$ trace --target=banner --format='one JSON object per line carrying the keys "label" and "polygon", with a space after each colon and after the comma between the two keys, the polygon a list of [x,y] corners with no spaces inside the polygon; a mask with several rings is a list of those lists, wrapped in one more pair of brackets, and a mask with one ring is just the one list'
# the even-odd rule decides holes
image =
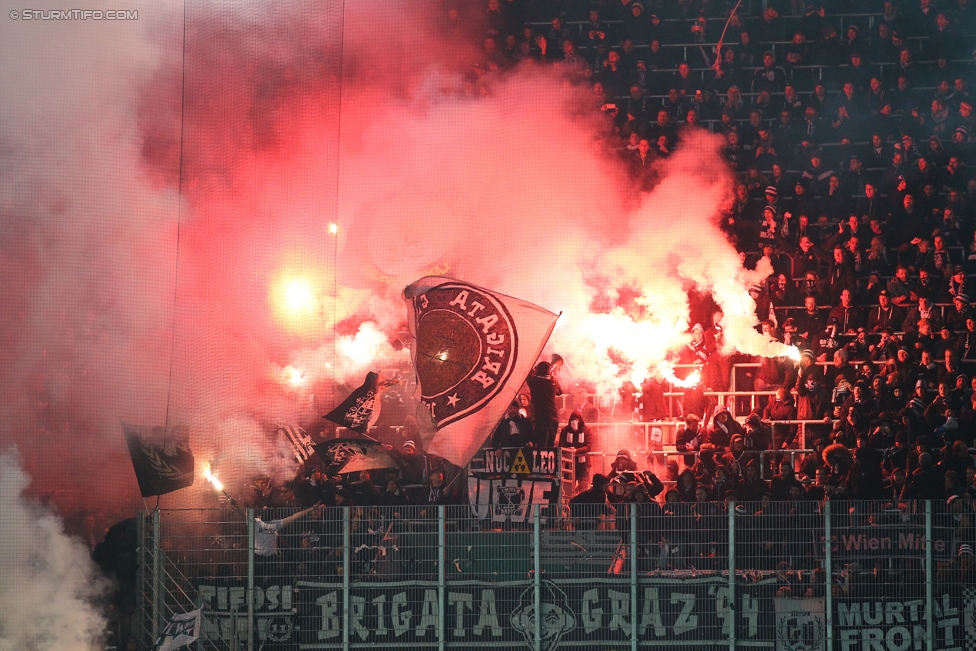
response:
{"label": "banner", "polygon": [[[926,542],[925,527],[920,525],[851,527],[834,527],[831,539],[835,558],[850,559],[869,557],[897,557],[916,558],[925,551]],[[953,530],[947,526],[932,526],[932,548],[935,559],[948,560],[954,558],[957,550],[953,544]],[[823,544],[822,534],[819,542]]]}
{"label": "banner", "polygon": [[449,278],[428,276],[406,287],[403,293],[409,312],[408,324],[414,341],[411,351],[420,386],[421,399],[437,428],[426,450],[462,468],[469,462],[503,415],[535,363],[554,327],[557,315],[530,303]]}
{"label": "banner", "polygon": [[[885,600],[868,598],[835,600],[834,637],[836,651],[910,651],[916,649],[927,649],[927,625],[925,619],[925,602],[923,585],[914,585],[914,594],[904,594],[912,590],[902,590],[898,598]],[[938,590],[933,596],[933,627],[934,637],[932,651],[967,651],[970,647],[965,622],[966,607],[960,608],[959,600]]]}
{"label": "banner", "polygon": [[[205,606],[199,629],[201,638],[209,643],[206,648],[222,648],[229,647],[244,648],[248,635],[246,598],[247,592],[246,581],[241,580],[197,584],[198,600]],[[291,581],[283,584],[257,584],[253,589],[255,638],[264,651],[283,651],[296,648],[298,637],[294,612],[295,602],[294,598],[295,590]]]}
{"label": "banner", "polygon": [[545,508],[551,503],[558,503],[559,482],[549,479],[484,479],[468,476],[468,501],[475,516],[481,519],[489,519],[494,522],[528,522],[532,520],[532,505],[539,505],[541,514],[545,516]]}
{"label": "banner", "polygon": [[185,428],[172,428],[168,430],[163,426],[143,426],[130,424],[122,422],[122,426],[142,497],[162,495],[192,485],[194,478],[194,458],[189,446],[189,431]]}
{"label": "banner", "polygon": [[826,603],[824,598],[805,598],[797,599],[776,597],[775,601],[776,621],[776,651],[826,651]]}
{"label": "banner", "polygon": [[154,644],[153,651],[173,651],[197,641],[199,637],[201,628],[201,609],[196,610],[183,614],[175,614],[165,626],[160,636]]}
{"label": "banner", "polygon": [[[471,475],[483,478],[488,478],[501,475],[523,475],[527,477],[549,477],[558,478],[560,474],[560,465],[561,453],[559,448],[497,448],[483,450],[483,455],[480,464],[472,463]],[[479,461],[476,457],[475,462]]]}
{"label": "banner", "polygon": [[[592,576],[541,580],[542,644],[538,651],[578,648],[628,648],[635,622],[640,646],[728,648],[733,631],[739,648],[765,648],[780,651],[826,651],[825,598],[777,597],[783,586],[775,576],[741,576],[735,586],[735,604],[730,603],[728,576],[689,571],[682,576],[640,575],[634,604],[629,580],[622,576]],[[346,604],[341,576],[323,580],[312,576],[297,576],[253,587],[254,638],[264,651],[341,648],[344,618],[348,615],[348,638],[356,648],[437,648],[441,606],[438,583],[430,577],[435,557],[411,558],[412,552],[401,551],[400,570],[411,570],[394,581],[351,581]],[[448,549],[450,573],[443,595],[444,642],[449,649],[499,647],[534,650],[535,593],[532,578],[487,580],[498,566],[479,559],[465,560],[463,548]],[[834,651],[914,651],[927,649],[924,596],[885,597],[835,597],[833,627]],[[212,580],[195,584],[203,610],[199,637],[218,649],[247,640],[247,582]],[[933,651],[970,651],[971,631],[976,631],[976,589],[960,587],[955,593],[940,588],[933,596]],[[612,532],[591,532],[597,539]],[[610,561],[603,553],[601,567]],[[924,592],[923,585],[908,586]]]}
{"label": "banner", "polygon": [[[534,643],[535,602],[533,581],[505,582],[466,581],[446,587],[445,638],[447,646],[476,645],[554,651],[558,648],[583,648],[594,643],[619,648],[629,645],[634,622],[642,645],[728,648],[732,625],[739,641],[762,647],[761,640],[772,639],[773,585],[768,580],[739,588],[734,609],[729,602],[727,578],[652,579],[639,586],[636,604],[632,603],[629,582],[617,579],[541,581],[542,645],[537,649]],[[419,581],[389,585],[354,584],[350,589],[349,639],[355,645],[436,646],[439,612],[437,582]],[[342,584],[298,581],[297,608],[302,649],[332,648],[342,640]]]}

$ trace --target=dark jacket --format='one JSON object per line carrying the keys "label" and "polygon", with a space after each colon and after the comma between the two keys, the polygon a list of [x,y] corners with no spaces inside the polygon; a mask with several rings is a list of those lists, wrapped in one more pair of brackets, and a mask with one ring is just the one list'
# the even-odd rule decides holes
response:
{"label": "dark jacket", "polygon": [[561,429],[556,441],[556,447],[565,448],[574,448],[577,454],[576,461],[576,465],[584,465],[588,464],[588,457],[584,455],[592,449],[592,436],[579,411],[574,410],[569,417],[568,421],[579,420],[579,425],[575,430],[568,424]]}
{"label": "dark jacket", "polygon": [[728,407],[721,405],[716,407],[712,420],[712,424],[707,433],[703,442],[711,443],[717,450],[721,451],[728,448],[731,438],[734,434],[744,435],[745,431],[741,425],[732,417]]}
{"label": "dark jacket", "polygon": [[523,447],[533,441],[533,431],[531,423],[529,419],[519,414],[514,418],[504,417],[496,427],[492,435],[491,444],[493,448],[518,447]]}

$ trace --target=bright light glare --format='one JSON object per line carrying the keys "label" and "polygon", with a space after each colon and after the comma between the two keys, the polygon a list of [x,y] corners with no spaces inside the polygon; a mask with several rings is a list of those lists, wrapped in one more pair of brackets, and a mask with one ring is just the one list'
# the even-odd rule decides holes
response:
{"label": "bright light glare", "polygon": [[338,225],[335,223],[330,223],[328,227],[328,232],[333,235],[337,234],[338,229]]}
{"label": "bright light glare", "polygon": [[327,298],[323,289],[327,280],[319,269],[302,265],[284,268],[272,277],[268,290],[269,307],[276,324],[293,333],[298,333],[308,336],[313,336],[322,329],[323,321],[324,302]]}
{"label": "bright light glare", "polygon": [[314,293],[310,283],[305,278],[295,278],[287,281],[284,286],[284,303],[286,308],[295,312],[306,312],[314,310],[315,304]]}
{"label": "bright light glare", "polygon": [[304,375],[301,370],[291,365],[287,365],[283,370],[284,377],[289,385],[296,387],[304,383]]}
{"label": "bright light glare", "polygon": [[223,490],[223,484],[212,474],[210,465],[208,462],[204,467],[204,476],[208,482],[212,484],[216,490]]}
{"label": "bright light glare", "polygon": [[683,381],[675,376],[674,369],[666,364],[660,364],[658,370],[663,379],[677,387],[686,388],[692,388],[699,384],[701,380],[701,373],[697,370],[692,371]]}

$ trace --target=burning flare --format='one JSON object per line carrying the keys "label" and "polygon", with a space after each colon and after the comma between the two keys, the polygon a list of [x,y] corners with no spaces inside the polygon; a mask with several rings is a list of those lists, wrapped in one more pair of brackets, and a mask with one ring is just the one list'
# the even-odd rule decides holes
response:
{"label": "burning flare", "polygon": [[677,387],[686,388],[691,388],[701,384],[701,372],[697,369],[693,371],[683,380],[676,376],[672,367],[663,363],[657,366],[658,373],[663,379]]}
{"label": "burning flare", "polygon": [[224,487],[221,481],[217,477],[212,474],[210,462],[204,465],[204,475],[205,479],[213,485],[215,489],[219,491],[223,491]]}

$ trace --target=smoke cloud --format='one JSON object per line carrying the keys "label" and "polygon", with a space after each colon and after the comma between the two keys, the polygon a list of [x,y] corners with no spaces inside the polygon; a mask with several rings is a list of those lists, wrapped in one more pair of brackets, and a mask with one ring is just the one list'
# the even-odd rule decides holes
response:
{"label": "smoke cloud", "polygon": [[17,449],[9,449],[0,455],[0,512],[3,516],[3,525],[0,529],[0,626],[0,651],[92,651],[101,647],[98,643],[105,624],[93,603],[108,587],[98,576],[87,550],[79,541],[65,535],[61,521],[56,515],[25,498],[23,494],[30,480],[21,467]]}
{"label": "smoke cloud", "polygon": [[289,452],[270,434],[278,423],[316,423],[335,402],[336,383],[359,383],[368,369],[397,367],[410,360],[401,340],[405,316],[400,290],[428,272],[461,278],[563,312],[548,348],[567,358],[567,374],[607,390],[653,369],[688,338],[690,288],[712,296],[725,313],[729,346],[755,354],[779,352],[752,330],[754,306],[744,289],[768,270],[747,272],[715,223],[732,179],[718,156],[719,139],[704,133],[686,136],[683,148],[661,167],[657,187],[643,195],[596,134],[606,130],[580,89],[552,70],[529,66],[484,82],[466,77],[475,49],[437,27],[437,4],[366,1],[352,3],[240,4],[139,5],[137,23],[2,23],[0,73],[11,90],[0,108],[0,228],[11,235],[0,242],[0,316],[6,354],[0,361],[6,392],[0,420],[4,438],[21,444],[36,489],[68,507],[140,504],[118,422],[189,424],[198,462],[211,461],[233,495],[256,473],[285,475],[294,468]]}

